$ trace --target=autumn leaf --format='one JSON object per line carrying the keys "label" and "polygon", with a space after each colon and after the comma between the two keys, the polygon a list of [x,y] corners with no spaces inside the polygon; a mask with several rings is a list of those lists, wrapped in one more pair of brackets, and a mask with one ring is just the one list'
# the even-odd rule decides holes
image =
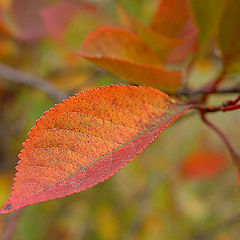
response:
{"label": "autumn leaf", "polygon": [[179,0],[160,0],[156,12],[153,17],[150,27],[147,27],[136,21],[137,30],[140,35],[149,46],[155,51],[156,51],[164,63],[170,64],[183,61],[192,52],[197,48],[197,37],[198,33],[196,25],[193,18],[190,6],[187,0],[177,1]]}
{"label": "autumn leaf", "polygon": [[[2,16],[1,15],[3,14],[0,14],[0,33],[8,37],[11,37],[12,34],[11,33],[6,25],[5,21],[4,21]],[[0,13],[2,11],[0,8]]]}
{"label": "autumn leaf", "polygon": [[160,0],[159,3],[157,10],[152,20],[151,27],[154,30],[161,33],[166,36],[171,37],[175,37],[179,36],[184,33],[189,24],[192,20],[192,17],[190,7],[188,0]]}
{"label": "autumn leaf", "polygon": [[227,160],[225,156],[221,153],[208,150],[199,150],[195,152],[194,152],[186,157],[182,163],[180,169],[184,177],[190,179],[208,179],[212,178],[216,176],[226,168],[227,164]]}
{"label": "autumn leaf", "polygon": [[135,21],[137,30],[142,39],[157,53],[162,61],[166,64],[170,64],[178,62],[180,62],[188,57],[191,51],[192,51],[197,48],[196,47],[197,31],[194,29],[188,32],[188,33],[181,37],[169,37],[146,26],[137,21]]}
{"label": "autumn leaf", "polygon": [[228,0],[224,10],[219,29],[218,39],[221,51],[222,51],[223,59],[224,63],[229,64],[231,64],[233,60],[234,60],[240,56],[240,26],[239,28],[240,20],[239,16],[240,14],[240,1],[238,0]]}
{"label": "autumn leaf", "polygon": [[82,57],[104,68],[124,79],[133,83],[138,84],[150,85],[170,92],[174,92],[181,86],[181,71],[168,70],[161,67],[161,62],[159,58],[142,40],[138,35],[122,29],[113,27],[101,27],[89,34],[83,43],[78,54]]}
{"label": "autumn leaf", "polygon": [[179,104],[160,91],[149,87],[143,87],[115,85],[86,91],[69,98],[48,111],[37,122],[28,135],[28,139],[23,145],[23,149],[19,155],[20,160],[16,168],[17,172],[12,192],[8,201],[1,209],[1,213],[7,213],[27,205],[58,198],[85,190],[109,178],[124,166],[145,148],[163,131],[185,112],[190,107]]}
{"label": "autumn leaf", "polygon": [[214,45],[219,26],[222,16],[223,11],[228,0],[200,0],[202,1],[196,0],[190,0],[190,1],[194,15],[195,20],[198,26],[199,32],[199,47],[200,57],[204,56],[211,50]]}
{"label": "autumn leaf", "polygon": [[115,5],[116,5],[115,7],[117,15],[118,23],[119,26],[127,30],[134,32],[136,32],[135,29],[135,25],[134,23],[135,17],[128,12],[121,4],[116,3]]}

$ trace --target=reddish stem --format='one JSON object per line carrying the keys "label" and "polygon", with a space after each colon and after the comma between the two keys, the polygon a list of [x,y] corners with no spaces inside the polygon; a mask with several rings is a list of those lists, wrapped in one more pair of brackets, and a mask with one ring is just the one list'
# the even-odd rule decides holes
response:
{"label": "reddish stem", "polygon": [[15,228],[17,225],[19,218],[21,215],[23,211],[23,209],[19,209],[21,210],[18,210],[14,213],[13,214],[7,225],[5,230],[2,235],[1,240],[10,240],[15,229]]}
{"label": "reddish stem", "polygon": [[233,101],[232,102],[233,104],[237,104],[240,100],[240,95]]}
{"label": "reddish stem", "polygon": [[239,109],[240,109],[240,105],[233,105],[231,106],[227,106],[222,108],[222,110],[223,112],[236,110]]}
{"label": "reddish stem", "polygon": [[191,107],[193,109],[200,110],[198,111],[206,113],[209,112],[214,112],[221,111],[222,109],[222,107],[220,106],[206,106],[202,104],[192,104]]}
{"label": "reddish stem", "polygon": [[[208,91],[205,89],[192,90],[188,89],[183,89],[179,90],[176,94],[178,96],[184,95],[187,96],[193,96],[202,94],[206,94]],[[237,86],[228,88],[218,89],[217,89],[210,94],[225,94],[236,93],[240,93],[240,87],[238,84]],[[168,95],[171,95],[171,93],[168,93]]]}
{"label": "reddish stem", "polygon": [[206,124],[208,126],[214,130],[219,136],[225,144],[227,147],[239,171],[240,167],[240,157],[234,149],[229,141],[222,131],[219,129],[213,124],[209,121],[208,121],[206,117],[206,113],[202,112],[201,114],[201,118]]}
{"label": "reddish stem", "polygon": [[227,68],[225,67],[224,67],[221,72],[217,79],[213,81],[213,82],[207,90],[205,94],[203,95],[201,100],[203,101],[203,102],[207,100],[208,96],[212,93],[215,92],[220,82],[224,79],[226,72]]}

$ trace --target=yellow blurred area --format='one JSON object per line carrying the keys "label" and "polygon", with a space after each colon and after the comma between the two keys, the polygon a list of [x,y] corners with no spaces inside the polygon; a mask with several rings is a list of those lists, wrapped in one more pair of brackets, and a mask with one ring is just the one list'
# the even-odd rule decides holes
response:
{"label": "yellow blurred area", "polygon": [[10,57],[12,53],[13,54],[15,53],[13,52],[17,50],[16,49],[13,43],[9,42],[10,41],[5,41],[0,39],[0,60],[4,58]]}
{"label": "yellow blurred area", "polygon": [[4,11],[9,9],[11,5],[12,1],[13,0],[0,0],[0,9],[4,10]]}
{"label": "yellow blurred area", "polygon": [[107,205],[102,205],[97,209],[95,218],[96,220],[96,230],[98,231],[100,239],[112,240],[116,239],[116,236],[118,236],[120,231],[120,226],[118,221],[118,217],[114,212],[111,206]]}
{"label": "yellow blurred area", "polygon": [[65,74],[51,78],[51,80],[55,85],[61,89],[64,89],[68,91],[75,89],[80,89],[81,87],[82,86],[87,85],[88,88],[89,86],[89,84],[87,82],[89,75],[88,73],[83,73],[79,74],[79,72],[74,73],[73,71],[73,73]]}
{"label": "yellow blurred area", "polygon": [[0,195],[0,205],[3,205],[6,200],[8,197],[11,191],[11,188],[13,181],[12,181],[14,176],[12,172],[6,173],[4,173],[0,172],[0,190],[1,188]]}

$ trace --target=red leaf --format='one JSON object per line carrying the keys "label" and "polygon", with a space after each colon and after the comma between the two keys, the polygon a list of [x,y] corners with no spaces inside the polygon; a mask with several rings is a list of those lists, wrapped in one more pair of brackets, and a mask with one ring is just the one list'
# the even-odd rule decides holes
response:
{"label": "red leaf", "polygon": [[128,81],[138,84],[142,84],[154,86],[164,90],[173,92],[177,90],[181,84],[181,71],[175,71],[167,70],[159,66],[161,65],[160,61],[157,55],[142,41],[138,35],[132,33],[118,28],[110,27],[105,27],[103,28],[99,28],[95,31],[89,34],[79,50],[79,55],[104,68],[112,72],[118,76]]}
{"label": "red leaf", "polygon": [[190,107],[178,104],[163,93],[155,89],[149,87],[119,86],[103,87],[78,94],[64,101],[48,111],[37,122],[28,135],[29,139],[23,144],[23,149],[19,155],[20,160],[16,168],[17,172],[12,192],[8,201],[1,209],[1,213],[7,213],[30,204],[41,202],[61,197],[82,191],[108,179],[124,166],[146,147],[163,131],[185,112]]}
{"label": "red leaf", "polygon": [[43,21],[45,25],[47,32],[54,38],[59,41],[61,41],[66,30],[72,19],[78,14],[83,13],[87,13],[96,14],[97,10],[95,6],[95,5],[89,3],[77,2],[63,2],[59,3],[53,4],[43,9],[42,9],[41,13]]}
{"label": "red leaf", "polygon": [[216,176],[225,169],[226,165],[227,165],[227,161],[226,157],[222,154],[221,153],[203,150],[204,151],[197,151],[186,157],[181,166],[181,171],[184,177],[192,179],[207,179],[212,178]]}

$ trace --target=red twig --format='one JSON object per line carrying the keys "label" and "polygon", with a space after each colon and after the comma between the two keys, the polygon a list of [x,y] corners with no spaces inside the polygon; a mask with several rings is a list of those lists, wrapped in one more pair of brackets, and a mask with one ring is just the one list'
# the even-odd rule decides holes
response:
{"label": "red twig", "polygon": [[240,104],[236,104],[240,101],[240,95],[234,100],[229,100],[223,103],[222,106],[222,110],[223,112],[235,110],[240,109]]}
{"label": "red twig", "polygon": [[205,113],[209,113],[222,111],[223,112],[232,111],[240,109],[240,105],[235,105],[229,106],[223,107],[225,106],[206,106],[202,104],[192,104],[191,107],[193,109],[195,109]]}
{"label": "red twig", "polygon": [[212,112],[216,112],[221,111],[222,107],[220,106],[206,106],[202,104],[191,104],[191,108],[194,109],[199,110],[201,112],[207,113]]}
{"label": "red twig", "polygon": [[205,124],[215,131],[225,144],[227,147],[238,169],[240,169],[240,157],[234,149],[229,141],[223,132],[219,129],[213,124],[209,121],[208,121],[206,117],[206,113],[205,112],[201,112],[201,118]]}
{"label": "red twig", "polygon": [[230,106],[224,107],[222,109],[223,112],[236,110],[239,109],[240,109],[240,105],[234,105]]}
{"label": "red twig", "polygon": [[236,105],[240,100],[240,95],[234,100],[229,100],[223,103],[224,108],[225,106]]}
{"label": "red twig", "polygon": [[240,95],[233,101],[232,102],[233,104],[237,104],[240,100]]}
{"label": "red twig", "polygon": [[222,112],[231,111],[235,110],[240,109],[240,104],[236,104],[240,101],[240,95],[234,100],[230,100],[223,102],[221,106],[207,106],[203,104],[195,103],[191,104],[191,108],[194,109],[198,110],[203,113],[213,112],[222,111]]}
{"label": "red twig", "polygon": [[201,101],[202,99],[202,102],[206,101],[206,100],[211,93],[215,92],[217,88],[220,83],[224,78],[227,70],[227,67],[224,67],[216,80],[215,79],[211,85],[210,83],[210,87],[207,87],[206,93],[203,95]]}

